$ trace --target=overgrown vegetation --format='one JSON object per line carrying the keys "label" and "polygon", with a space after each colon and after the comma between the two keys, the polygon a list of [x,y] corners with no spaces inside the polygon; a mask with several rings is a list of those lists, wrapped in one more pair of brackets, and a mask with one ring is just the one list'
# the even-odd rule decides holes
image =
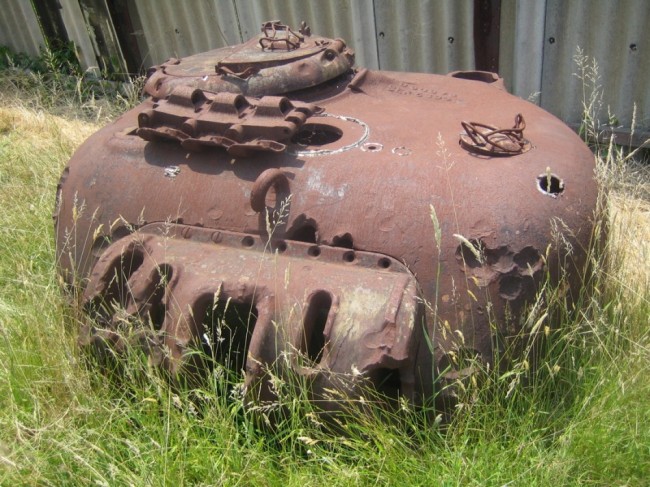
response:
{"label": "overgrown vegetation", "polygon": [[0,46],[0,89],[4,103],[13,103],[19,99],[21,106],[46,111],[51,114],[77,118],[92,122],[107,122],[138,102],[141,95],[143,79],[139,77],[133,79],[132,83],[124,83],[106,80],[101,74],[93,70],[83,71],[79,65],[74,50],[72,43],[54,51],[43,47],[40,56],[34,57],[14,53],[4,46]]}
{"label": "overgrown vegetation", "polygon": [[[228,399],[226,377],[215,373],[200,390],[177,392],[152,371],[137,351],[126,359],[127,388],[118,388],[86,363],[77,346],[80,311],[63,296],[57,277],[51,216],[58,177],[74,149],[102,123],[134,102],[122,96],[87,96],[83,77],[66,86],[53,75],[13,67],[0,71],[0,328],[0,485],[179,485],[184,484],[301,485],[646,485],[650,475],[650,327],[650,228],[649,169],[615,146],[597,147],[599,182],[610,190],[605,203],[609,234],[602,253],[593,254],[592,293],[585,295],[579,312],[567,312],[561,294],[549,292],[543,306],[533,309],[530,320],[542,343],[538,368],[521,359],[507,374],[484,371],[468,385],[450,425],[443,429],[433,415],[413,410],[406,403],[386,422],[386,414],[365,405],[363,415],[350,414],[339,432],[324,431],[301,390],[286,383],[281,400],[289,415],[274,430],[265,429],[236,400]],[[552,329],[548,325],[551,314],[557,321]]]}

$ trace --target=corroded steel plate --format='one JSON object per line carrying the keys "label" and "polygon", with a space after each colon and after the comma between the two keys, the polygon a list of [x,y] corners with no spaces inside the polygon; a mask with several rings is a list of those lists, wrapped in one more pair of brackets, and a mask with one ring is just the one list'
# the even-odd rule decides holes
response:
{"label": "corroded steel plate", "polygon": [[[467,373],[459,357],[467,356],[488,365],[502,353],[510,336],[522,330],[522,317],[547,276],[556,284],[567,273],[567,300],[578,287],[592,233],[597,194],[592,153],[564,123],[538,107],[507,93],[494,75],[464,73],[449,75],[347,70],[311,88],[283,91],[286,101],[265,99],[269,93],[224,96],[219,84],[201,85],[189,70],[187,84],[174,101],[164,89],[91,137],[73,156],[60,182],[56,207],[57,249],[62,272],[68,281],[84,286],[86,307],[95,318],[87,327],[86,342],[110,343],[119,348],[124,327],[144,339],[157,363],[174,372],[201,369],[195,362],[196,349],[242,374],[248,395],[254,402],[274,399],[269,374],[273,367],[308,375],[311,393],[327,409],[335,409],[342,399],[370,384],[394,399],[401,395],[416,403],[432,398],[438,386]],[[330,390],[344,391],[338,400],[324,394]],[[481,145],[493,145],[501,149],[475,150]],[[432,225],[432,207],[440,226]],[[227,333],[216,333],[227,320]],[[208,143],[186,144],[190,138]],[[211,54],[200,55],[207,64]]]}

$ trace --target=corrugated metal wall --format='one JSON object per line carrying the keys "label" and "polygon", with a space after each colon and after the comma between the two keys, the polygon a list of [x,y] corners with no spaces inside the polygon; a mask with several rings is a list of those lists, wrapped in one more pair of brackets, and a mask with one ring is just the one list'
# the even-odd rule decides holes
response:
{"label": "corrugated metal wall", "polygon": [[[69,38],[76,43],[83,67],[98,66],[97,33],[91,30],[80,6],[104,2],[118,28],[106,27],[114,38],[117,34],[127,61],[121,59],[122,65],[137,69],[162,62],[170,57],[179,57],[243,41],[258,33],[262,21],[277,19],[296,27],[305,19],[315,33],[344,39],[357,51],[357,65],[377,69],[444,73],[454,70],[474,69],[481,42],[477,37],[475,9],[496,4],[500,9],[500,34],[497,38],[499,71],[511,91],[525,99],[537,94],[535,101],[568,122],[579,122],[581,114],[582,84],[574,75],[577,69],[574,59],[578,46],[599,62],[604,99],[603,119],[607,118],[607,106],[626,128],[632,123],[632,104],[637,103],[637,123],[639,130],[650,130],[650,36],[645,33],[650,23],[650,2],[646,0],[621,0],[614,2],[592,0],[365,0],[58,0]],[[0,42],[20,51],[36,54],[43,38],[29,0],[0,0]]]}
{"label": "corrugated metal wall", "polygon": [[233,1],[213,0],[134,0],[135,12],[140,24],[136,34],[143,65],[148,66],[160,63],[171,57],[180,57],[195,53],[242,42],[235,7]]}
{"label": "corrugated metal wall", "polygon": [[564,120],[575,123],[580,121],[582,93],[582,82],[572,74],[577,71],[573,58],[579,45],[585,54],[598,62],[604,96],[604,118],[608,107],[623,126],[629,127],[632,120],[633,102],[637,102],[637,124],[645,130],[650,129],[650,34],[650,3],[646,0],[631,0],[611,2],[592,0],[573,0],[569,2],[558,0],[547,0],[542,73],[541,105]]}
{"label": "corrugated metal wall", "polygon": [[474,68],[474,51],[473,24],[474,2],[449,0],[435,1],[402,2],[394,0],[375,2],[375,17],[380,68],[388,70],[444,73],[456,70],[468,70]]}
{"label": "corrugated metal wall", "polygon": [[301,21],[305,20],[313,32],[328,37],[345,39],[355,50],[358,65],[375,69],[379,66],[378,61],[376,33],[373,0],[358,0],[354,1],[340,0],[274,0],[262,1],[234,0],[241,29],[242,39],[247,39],[258,34],[262,21],[280,19],[286,24],[298,27]]}
{"label": "corrugated metal wall", "polygon": [[545,22],[546,2],[542,0],[523,2],[519,0],[502,0],[501,19],[500,60],[500,74],[503,78],[509,91],[523,98],[538,100],[542,85],[542,72]]}
{"label": "corrugated metal wall", "polygon": [[38,55],[40,46],[44,45],[44,40],[38,22],[37,17],[29,1],[23,0],[0,0],[0,45],[4,45],[9,47],[16,52],[22,52],[34,56]]}
{"label": "corrugated metal wall", "polygon": [[650,25],[650,2],[643,0],[602,1],[598,0],[548,0],[529,2],[518,0],[502,0],[500,73],[505,79],[507,87],[515,94],[525,98],[531,97],[543,107],[570,124],[579,124],[582,115],[583,81],[577,76],[579,69],[575,59],[578,49],[592,61],[598,63],[600,78],[598,83],[603,93],[600,122],[608,122],[609,114],[615,115],[615,124],[629,130],[632,124],[633,106],[636,102],[636,131],[650,132],[650,36],[647,31]]}
{"label": "corrugated metal wall", "polygon": [[97,55],[94,49],[82,11],[79,4],[78,0],[58,0],[61,7],[61,15],[67,31],[69,40],[74,42],[82,66],[87,69],[98,66]]}

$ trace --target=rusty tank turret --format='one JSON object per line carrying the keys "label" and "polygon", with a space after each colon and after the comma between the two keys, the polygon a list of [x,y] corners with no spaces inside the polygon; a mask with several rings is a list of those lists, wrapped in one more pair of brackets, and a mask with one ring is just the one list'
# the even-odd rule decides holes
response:
{"label": "rusty tank turret", "polygon": [[[497,74],[461,71],[445,75],[387,72],[353,68],[354,53],[343,40],[313,36],[305,25],[296,31],[277,22],[264,23],[261,35],[243,44],[170,61],[150,69],[144,102],[89,138],[72,157],[59,184],[55,214],[58,261],[66,282],[81,286],[87,319],[80,342],[117,353],[130,343],[143,345],[151,361],[178,377],[218,366],[240,373],[247,400],[256,403],[274,402],[277,392],[269,378],[274,374],[296,374],[323,410],[338,410],[347,397],[358,397],[368,385],[390,398],[403,397],[417,404],[434,397],[445,400],[444,384],[463,376],[462,355],[492,366],[510,335],[520,332],[522,318],[545,278],[557,283],[562,273],[569,275],[568,293],[576,291],[592,233],[597,194],[592,153],[564,123],[535,105],[508,94]],[[562,228],[573,251],[553,247],[553,226]]]}

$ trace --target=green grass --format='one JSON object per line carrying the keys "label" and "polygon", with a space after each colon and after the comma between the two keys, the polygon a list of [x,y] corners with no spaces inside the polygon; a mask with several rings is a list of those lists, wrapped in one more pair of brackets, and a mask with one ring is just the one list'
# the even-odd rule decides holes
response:
{"label": "green grass", "polygon": [[337,433],[323,431],[300,394],[291,391],[282,399],[292,414],[273,431],[264,428],[236,401],[230,401],[217,394],[224,381],[215,375],[198,391],[177,393],[148,368],[137,352],[127,360],[127,387],[118,387],[81,356],[76,343],[80,314],[61,291],[56,272],[51,214],[58,177],[75,147],[104,121],[126,104],[123,98],[112,105],[104,100],[83,98],[73,89],[53,92],[49,85],[24,73],[0,71],[0,300],[0,485],[356,485],[647,485],[650,478],[650,267],[650,205],[648,195],[648,168],[606,147],[599,162],[599,179],[611,189],[608,205],[610,232],[604,255],[595,259],[594,292],[574,315],[562,312],[561,296],[549,300],[549,311],[561,317],[558,329],[539,329],[541,352],[539,367],[533,370],[522,360],[506,375],[483,371],[475,385],[470,384],[450,424],[445,429],[432,417],[406,405],[390,419],[370,407],[364,415],[350,415]]}

